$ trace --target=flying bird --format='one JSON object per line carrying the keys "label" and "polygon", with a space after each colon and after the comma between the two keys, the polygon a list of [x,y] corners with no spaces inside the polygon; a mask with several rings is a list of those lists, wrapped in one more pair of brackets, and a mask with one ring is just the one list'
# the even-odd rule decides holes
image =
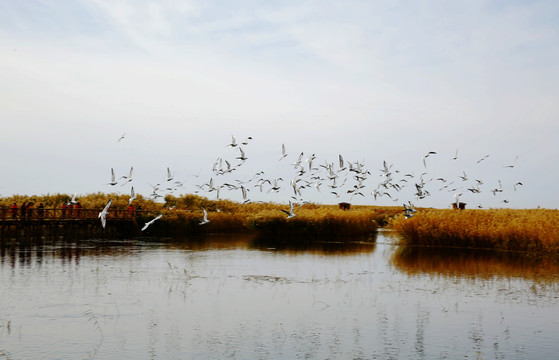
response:
{"label": "flying bird", "polygon": [[455,155],[452,159],[452,160],[456,160],[458,157],[458,149],[457,147]]}
{"label": "flying bird", "polygon": [[242,184],[241,187],[240,186],[242,192],[243,202],[243,203],[247,203],[250,202],[250,201],[247,196],[247,190]]}
{"label": "flying bird", "polygon": [[240,144],[244,145],[248,145],[248,141],[253,139],[250,136]]}
{"label": "flying bird", "polygon": [[106,215],[108,214],[108,210],[112,202],[112,199],[110,199],[102,211],[99,213],[98,218],[102,219],[101,220],[102,227],[105,228],[106,222]]}
{"label": "flying bird", "polygon": [[234,136],[232,134],[231,137],[232,139],[230,144],[226,145],[226,147],[236,147],[238,144],[237,145],[236,140]]}
{"label": "flying bird", "polygon": [[513,164],[509,165],[506,165],[502,167],[509,168],[514,168],[515,165],[518,159],[518,155],[517,155],[514,160]]}
{"label": "flying bird", "polygon": [[426,155],[424,155],[422,159],[423,159],[423,163],[425,168],[427,167],[426,164],[426,158],[430,156],[430,155],[437,154],[437,153],[433,151],[429,151]]}
{"label": "flying bird", "polygon": [[116,181],[115,176],[114,170],[115,169],[111,168],[111,180],[107,185],[113,186],[117,184],[118,182]]}
{"label": "flying bird", "polygon": [[459,208],[460,203],[459,201],[459,197],[463,194],[461,193],[457,193],[454,195],[455,199],[456,208]]}
{"label": "flying bird", "polygon": [[136,198],[136,196],[133,186],[131,188],[131,193],[129,201],[129,206]]}
{"label": "flying bird", "polygon": [[142,231],[144,231],[157,220],[159,220],[163,215],[161,214],[159,215],[153,219],[145,223],[145,224],[141,230]]}
{"label": "flying bird", "polygon": [[287,156],[286,149],[285,150],[285,146],[286,145],[282,144],[282,154],[278,161],[282,160],[283,158]]}
{"label": "flying bird", "polygon": [[477,161],[477,163],[479,163],[484,160],[488,157],[489,157],[489,154],[486,155]]}
{"label": "flying bird", "polygon": [[293,203],[289,202],[290,206],[290,211],[282,210],[284,209],[278,209],[281,211],[287,214],[286,220],[287,219],[293,218],[297,216],[294,212],[294,208]]}
{"label": "flying bird", "polygon": [[126,133],[123,133],[119,138],[117,141],[117,143],[124,139],[126,135]]}
{"label": "flying bird", "polygon": [[240,156],[239,156],[235,159],[238,159],[242,161],[248,160],[247,159],[247,158],[245,154],[245,153],[241,147],[239,147],[240,152]]}
{"label": "flying bird", "polygon": [[127,177],[125,174],[124,176],[121,176],[121,178],[126,180],[127,181],[120,186],[124,186],[127,183],[132,181],[133,169],[133,167],[132,166]]}
{"label": "flying bird", "polygon": [[199,223],[199,225],[203,225],[209,223],[210,221],[207,216],[207,213],[204,207],[203,210],[203,217]]}

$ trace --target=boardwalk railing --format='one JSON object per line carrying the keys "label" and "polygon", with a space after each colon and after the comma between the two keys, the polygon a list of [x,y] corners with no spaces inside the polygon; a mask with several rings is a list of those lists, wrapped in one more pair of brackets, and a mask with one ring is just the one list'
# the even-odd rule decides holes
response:
{"label": "boardwalk railing", "polygon": [[[97,219],[101,210],[102,209],[68,208],[64,209],[60,208],[33,208],[22,211],[18,208],[16,212],[9,208],[7,209],[0,209],[0,220],[4,221],[33,220],[31,221],[50,220],[88,220]],[[108,219],[132,220],[143,211],[124,209],[126,210],[110,209],[106,217]]]}

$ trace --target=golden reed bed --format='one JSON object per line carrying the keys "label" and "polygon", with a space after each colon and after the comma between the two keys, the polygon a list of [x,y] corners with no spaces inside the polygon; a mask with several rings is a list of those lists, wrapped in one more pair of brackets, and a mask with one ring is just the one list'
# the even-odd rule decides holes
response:
{"label": "golden reed bed", "polygon": [[407,219],[402,216],[397,216],[392,220],[390,225],[400,236],[404,244],[414,245],[479,248],[500,250],[559,253],[559,210],[537,209],[518,210],[512,209],[466,210],[445,210],[430,209],[418,211],[415,216]]}
{"label": "golden reed bed", "polygon": [[[324,205],[310,204],[296,205],[294,211],[297,216],[286,220],[286,214],[280,210],[289,210],[289,204],[267,203],[251,203],[243,204],[227,200],[212,200],[196,195],[187,194],[179,197],[167,195],[163,204],[140,196],[133,201],[136,211],[136,221],[141,226],[161,213],[163,217],[152,224],[144,234],[148,236],[179,236],[195,234],[247,232],[255,232],[267,238],[288,239],[295,241],[302,239],[345,241],[351,241],[356,238],[376,233],[379,226],[383,226],[402,210],[398,207],[354,206],[346,212],[335,205]],[[24,202],[34,202],[35,209],[41,202],[46,208],[59,208],[70,200],[72,196],[65,194],[34,196],[17,195],[7,198],[0,198],[0,209],[7,213],[11,204],[15,202],[19,205]],[[124,210],[128,208],[129,195],[96,193],[76,196],[84,209],[102,209],[109,199],[113,200],[108,214],[117,209]],[[202,208],[207,211],[210,222],[204,225],[199,225],[203,212]]]}

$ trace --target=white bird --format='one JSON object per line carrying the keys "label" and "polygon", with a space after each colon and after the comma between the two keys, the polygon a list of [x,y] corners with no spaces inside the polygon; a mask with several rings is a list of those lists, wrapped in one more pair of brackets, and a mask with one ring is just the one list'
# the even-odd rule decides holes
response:
{"label": "white bird", "polygon": [[129,201],[129,205],[130,204],[136,199],[136,196],[133,186],[131,188],[131,193]]}
{"label": "white bird", "polygon": [[169,181],[173,180],[173,177],[169,167],[167,167],[167,181]]}
{"label": "white bird", "polygon": [[77,194],[75,193],[70,201],[72,204],[77,204],[77,202],[76,198]]}
{"label": "white bird", "polygon": [[240,186],[242,192],[243,202],[243,203],[247,203],[250,202],[250,201],[247,196],[247,190],[242,184],[241,187]]}
{"label": "white bird", "polygon": [[457,208],[459,208],[459,203],[460,205],[459,198],[462,194],[463,193],[457,193],[454,195],[455,199],[455,203]]}
{"label": "white bird", "polygon": [[426,164],[426,158],[431,155],[436,154],[437,154],[437,153],[433,151],[429,151],[426,155],[424,155],[422,159],[423,159],[423,163],[425,168],[427,167]]}
{"label": "white bird", "polygon": [[484,160],[488,157],[489,157],[489,154],[486,155],[477,161],[477,163],[479,163]]}
{"label": "white bird", "polygon": [[126,175],[120,177],[123,179],[127,179],[125,180],[127,181],[120,186],[124,186],[127,183],[132,181],[133,170],[133,166],[132,166],[127,177]]}
{"label": "white bird", "polygon": [[499,186],[499,188],[494,188],[496,189],[491,190],[494,196],[498,192],[503,192],[503,190],[501,180],[498,180]]}
{"label": "white bird", "polygon": [[203,209],[203,217],[201,221],[200,220],[199,225],[203,225],[209,223],[210,221],[207,216],[207,213],[204,207]]}
{"label": "white bird", "polygon": [[290,200],[289,205],[290,203],[290,210],[289,212],[285,210],[281,209],[279,210],[287,214],[286,220],[287,219],[293,218],[297,216],[294,212],[294,207]]}
{"label": "white bird", "polygon": [[232,134],[231,136],[232,140],[230,144],[229,144],[225,146],[232,147],[236,147],[237,145],[235,137]]}
{"label": "white bird", "polygon": [[108,214],[108,210],[112,202],[112,199],[110,199],[102,211],[99,213],[98,218],[102,219],[101,220],[102,227],[105,228],[106,222],[106,215]]}
{"label": "white bird", "polygon": [[245,153],[241,147],[239,147],[240,152],[240,156],[235,159],[238,159],[242,161],[248,160],[247,159],[247,158],[245,154]]}
{"label": "white bird", "polygon": [[162,214],[159,215],[153,219],[145,223],[145,224],[141,230],[142,231],[144,231],[157,220],[161,218],[162,216]]}
{"label": "white bird", "polygon": [[111,168],[111,181],[107,184],[113,186],[117,184],[118,183],[115,178],[115,175],[114,170],[115,169]]}
{"label": "white bird", "polygon": [[301,164],[303,156],[304,155],[303,152],[301,152],[297,160],[293,163],[290,165],[293,165],[295,169]]}
{"label": "white bird", "polygon": [[253,139],[251,138],[253,137],[248,136],[250,137],[246,137],[248,138],[241,143],[241,144],[246,145],[248,145],[248,141]]}
{"label": "white bird", "polygon": [[286,149],[285,150],[285,146],[286,145],[282,144],[282,154],[278,161],[282,160],[283,158],[287,156]]}
{"label": "white bird", "polygon": [[509,168],[514,168],[515,165],[518,159],[518,155],[517,155],[514,160],[513,164],[509,165],[506,165],[502,167]]}
{"label": "white bird", "polygon": [[339,154],[338,159],[338,164],[339,166],[338,171],[340,171],[340,172],[346,169],[344,165],[344,160],[341,154]]}
{"label": "white bird", "polygon": [[127,133],[123,133],[119,138],[117,141],[117,143],[121,141],[121,140],[125,138],[126,134]]}
{"label": "white bird", "polygon": [[457,147],[455,155],[452,159],[452,160],[456,160],[458,157],[458,149]]}

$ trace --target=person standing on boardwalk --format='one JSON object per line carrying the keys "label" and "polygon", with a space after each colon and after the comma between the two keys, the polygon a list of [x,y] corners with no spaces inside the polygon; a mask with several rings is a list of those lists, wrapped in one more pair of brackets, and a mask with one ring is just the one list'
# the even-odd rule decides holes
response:
{"label": "person standing on boardwalk", "polygon": [[66,217],[66,214],[67,204],[64,202],[61,209],[62,209],[61,212],[61,217],[64,218]]}
{"label": "person standing on boardwalk", "polygon": [[16,218],[17,216],[18,207],[16,203],[14,202],[11,207],[11,210],[12,218]]}
{"label": "person standing on boardwalk", "polygon": [[133,205],[131,203],[128,208],[128,214],[129,218],[133,218],[135,213],[135,209]]}
{"label": "person standing on boardwalk", "polygon": [[29,202],[26,207],[26,215],[28,218],[32,218],[33,216],[33,207],[34,203],[33,202]]}
{"label": "person standing on boardwalk", "polygon": [[75,213],[77,218],[80,218],[81,209],[82,207],[80,202],[78,201],[75,206]]}
{"label": "person standing on boardwalk", "polygon": [[26,214],[27,206],[26,202],[23,202],[23,203],[20,208],[20,214],[22,219],[25,219],[26,218]]}
{"label": "person standing on boardwalk", "polygon": [[44,216],[44,207],[43,203],[40,203],[37,209],[38,213],[38,216],[41,218],[45,217]]}

